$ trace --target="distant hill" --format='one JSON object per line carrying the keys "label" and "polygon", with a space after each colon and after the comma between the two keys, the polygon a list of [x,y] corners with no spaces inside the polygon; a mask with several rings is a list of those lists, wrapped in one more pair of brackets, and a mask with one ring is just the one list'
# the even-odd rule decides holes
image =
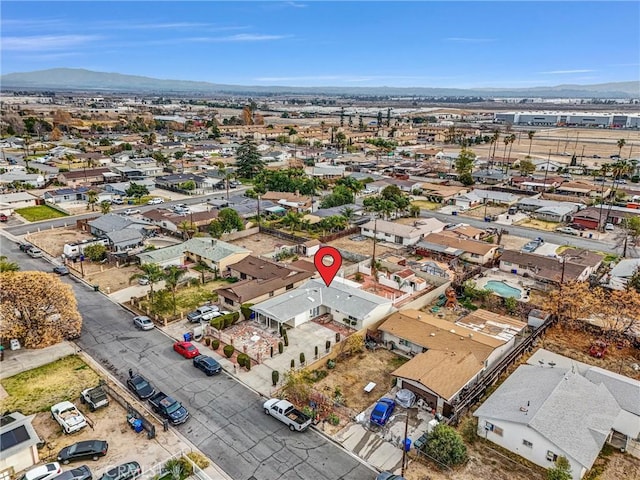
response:
{"label": "distant hill", "polygon": [[502,89],[492,88],[473,89],[404,87],[307,87],[230,85],[193,81],[156,79],[149,77],[92,71],[83,69],[57,68],[46,70],[0,75],[0,86],[1,90],[20,89],[34,89],[129,92],[161,93],[248,94],[278,94],[345,95],[451,97],[508,97],[577,98],[640,98],[640,82],[634,81],[587,85],[563,85],[548,87]]}

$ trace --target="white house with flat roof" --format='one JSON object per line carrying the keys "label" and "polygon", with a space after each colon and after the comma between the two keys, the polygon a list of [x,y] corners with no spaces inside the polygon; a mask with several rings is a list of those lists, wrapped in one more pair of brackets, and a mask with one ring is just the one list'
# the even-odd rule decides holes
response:
{"label": "white house with flat roof", "polygon": [[396,310],[391,300],[361,290],[359,284],[340,278],[335,278],[328,288],[321,279],[313,279],[293,290],[250,307],[255,314],[256,319],[270,328],[276,328],[282,325],[294,328],[317,317],[329,314],[332,320],[344,323],[357,330],[364,328],[380,320]]}

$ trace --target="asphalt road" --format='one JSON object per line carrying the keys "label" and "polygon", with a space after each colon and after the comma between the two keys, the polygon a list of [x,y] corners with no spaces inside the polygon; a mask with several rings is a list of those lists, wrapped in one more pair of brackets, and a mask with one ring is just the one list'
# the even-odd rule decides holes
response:
{"label": "asphalt road", "polygon": [[[63,277],[64,282],[72,285],[84,320],[81,337],[76,343],[123,383],[130,368],[144,375],[159,389],[181,401],[190,412],[191,418],[177,429],[235,480],[276,480],[280,479],[319,480],[363,480],[375,478],[376,473],[344,450],[314,431],[299,433],[290,432],[285,425],[263,413],[262,406],[264,399],[224,373],[214,377],[207,377],[187,360],[172,351],[172,341],[158,330],[141,332],[133,328],[130,313],[79,281],[68,277]],[[16,244],[1,236],[0,253],[19,263],[22,269],[50,271],[52,266],[43,259],[33,259],[18,250]]]}

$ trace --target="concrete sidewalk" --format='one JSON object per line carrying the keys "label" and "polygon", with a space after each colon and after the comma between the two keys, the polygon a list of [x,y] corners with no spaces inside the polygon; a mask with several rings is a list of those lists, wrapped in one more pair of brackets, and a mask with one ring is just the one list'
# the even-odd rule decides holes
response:
{"label": "concrete sidewalk", "polygon": [[38,349],[25,349],[24,347],[14,351],[7,349],[4,352],[4,361],[0,362],[0,379],[7,378],[31,369],[39,367],[55,361],[61,358],[78,353],[75,345],[70,342],[64,341],[60,343],[49,347]]}

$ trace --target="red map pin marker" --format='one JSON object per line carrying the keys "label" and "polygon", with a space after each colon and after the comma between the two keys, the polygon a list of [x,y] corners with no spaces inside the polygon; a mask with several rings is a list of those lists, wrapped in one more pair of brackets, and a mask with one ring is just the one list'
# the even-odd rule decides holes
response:
{"label": "red map pin marker", "polygon": [[[328,287],[334,278],[341,266],[342,262],[342,258],[340,253],[336,248],[328,246],[319,248],[314,257],[314,263],[318,271],[326,285]],[[322,261],[328,257],[332,259],[331,265],[327,265]]]}

